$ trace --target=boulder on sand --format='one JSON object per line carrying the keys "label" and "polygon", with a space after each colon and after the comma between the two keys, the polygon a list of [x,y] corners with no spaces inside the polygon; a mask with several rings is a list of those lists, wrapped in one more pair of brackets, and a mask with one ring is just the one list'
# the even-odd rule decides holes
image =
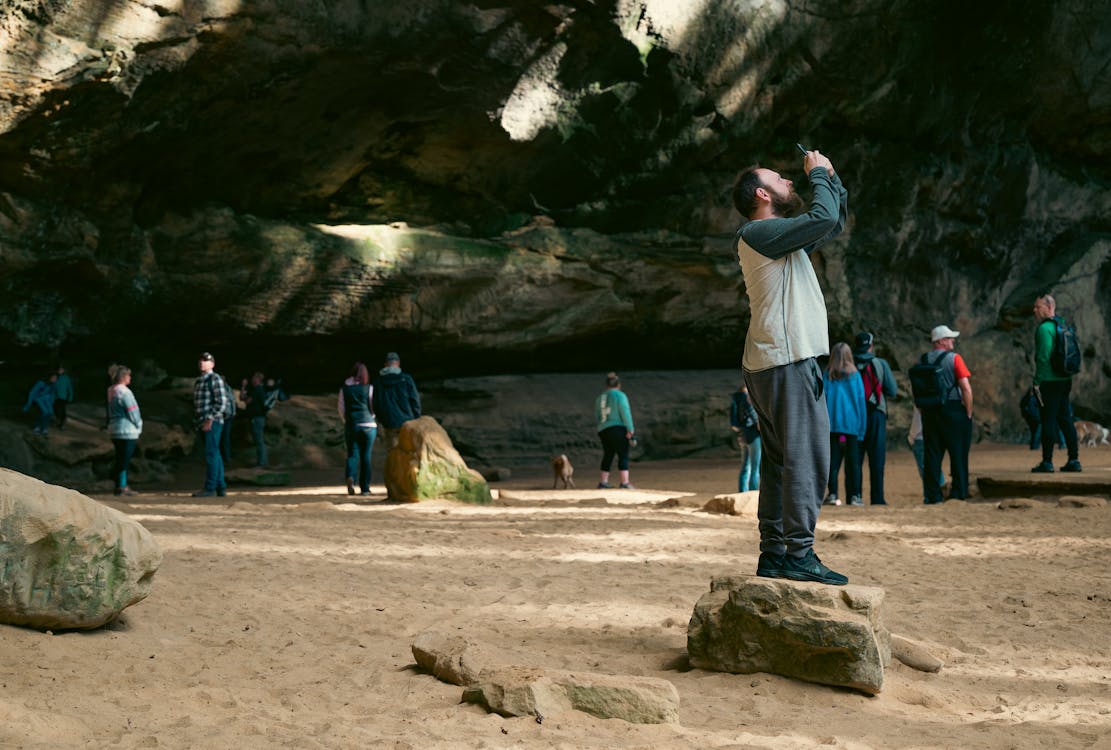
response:
{"label": "boulder on sand", "polygon": [[468,468],[444,429],[431,417],[423,416],[403,424],[400,430],[398,444],[388,453],[385,469],[385,483],[390,501],[417,502],[423,499],[443,498],[488,505],[492,500],[488,485],[479,473]]}
{"label": "boulder on sand", "polygon": [[7,469],[0,469],[0,622],[43,629],[86,629],[98,627],[117,617],[122,610],[148,596],[152,579],[162,560],[162,553],[152,536],[142,525],[120,512],[71,490],[48,484]]}
{"label": "boulder on sand", "polygon": [[882,624],[880,609],[886,592],[881,588],[853,585],[840,587],[751,576],[726,576],[713,579],[710,591],[699,598],[688,626],[688,656],[694,667],[734,673],[766,672],[828,685],[848,687],[874,695],[882,689],[884,670],[891,658],[890,634]]}

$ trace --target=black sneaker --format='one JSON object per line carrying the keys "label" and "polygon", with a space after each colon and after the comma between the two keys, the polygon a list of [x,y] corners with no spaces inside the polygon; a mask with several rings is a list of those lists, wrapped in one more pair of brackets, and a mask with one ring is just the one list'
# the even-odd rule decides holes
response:
{"label": "black sneaker", "polygon": [[610,489],[613,487],[608,483],[600,482],[597,487],[600,489]]}
{"label": "black sneaker", "polygon": [[216,492],[211,490],[201,490],[196,492],[192,493],[191,497],[212,497],[216,496]]}
{"label": "black sneaker", "polygon": [[810,581],[833,585],[844,585],[848,583],[848,577],[831,570],[823,564],[811,548],[803,557],[799,558],[785,555],[782,571],[785,578],[798,581]]}
{"label": "black sneaker", "polygon": [[1031,473],[1054,473],[1054,468],[1052,463],[1043,461],[1031,469]]}
{"label": "black sneaker", "polygon": [[759,557],[756,575],[761,577],[776,578],[784,578],[784,573],[783,569],[784,563],[784,556],[768,552],[761,552]]}
{"label": "black sneaker", "polygon": [[1075,472],[1079,473],[1083,470],[1079,461],[1074,459],[1075,460],[1070,460],[1059,470],[1062,472]]}

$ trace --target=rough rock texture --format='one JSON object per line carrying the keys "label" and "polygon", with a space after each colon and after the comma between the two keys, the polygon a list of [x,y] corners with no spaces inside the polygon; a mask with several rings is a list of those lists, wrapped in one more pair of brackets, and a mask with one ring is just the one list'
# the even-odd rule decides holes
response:
{"label": "rough rock texture", "polygon": [[1107,506],[1107,500],[1105,497],[1093,496],[1062,496],[1057,500],[1057,505],[1061,507],[1074,508],[1103,508]]}
{"label": "rough rock texture", "polygon": [[423,416],[405,423],[401,428],[398,444],[387,456],[385,468],[385,482],[389,499],[402,502],[417,502],[423,499],[444,498],[479,504],[491,503],[491,495],[485,479],[477,472],[468,468],[444,430],[433,417]]}
{"label": "rough rock texture", "polygon": [[856,585],[838,587],[748,576],[728,576],[713,579],[710,590],[697,601],[688,628],[688,655],[694,667],[737,673],[767,672],[823,684],[847,687],[875,695],[882,690],[884,671],[891,658],[890,635],[882,623],[883,589]]}
{"label": "rough rock texture", "polygon": [[125,515],[68,489],[53,486],[6,469],[0,469],[0,622],[46,629],[85,629],[98,627],[117,617],[122,610],[149,595],[152,579],[162,560],[162,552],[147,529]]}
{"label": "rough rock texture", "polygon": [[497,666],[499,662],[495,654],[462,636],[455,636],[433,631],[427,631],[418,635],[411,647],[414,658],[419,666],[443,681],[460,686],[469,686],[477,683],[482,672]]}
{"label": "rough rock texture", "polygon": [[504,716],[535,716],[539,720],[571,710],[579,710],[601,718],[619,718],[629,722],[650,724],[676,722],[679,697],[677,690],[670,682],[655,678],[606,675],[593,673],[550,670],[538,667],[513,665],[507,655],[461,637],[427,630],[416,638],[411,648],[418,665],[443,681],[465,687],[464,701],[476,703]]}
{"label": "rough rock texture", "polygon": [[747,492],[717,495],[707,502],[701,508],[704,512],[738,516],[756,517],[758,510],[758,491],[745,491]]}
{"label": "rough rock texture", "polygon": [[736,168],[757,161],[799,177],[796,139],[831,155],[850,190],[851,223],[845,235],[813,257],[826,291],[834,340],[870,328],[899,377],[927,345],[926,332],[940,321],[954,326],[975,378],[977,434],[999,437],[1023,431],[1015,403],[1029,380],[1032,296],[1049,287],[1081,332],[1087,362],[1074,390],[1076,414],[1111,423],[1111,232],[1111,69],[1111,5],[1097,0],[961,5],[959,25],[949,0],[883,0],[735,3],[623,0],[541,5],[521,0],[303,3],[295,0],[208,0],[173,4],[115,0],[4,0],[0,19],[0,341],[37,365],[56,349],[99,357],[112,348],[143,349],[168,365],[187,351],[219,346],[248,362],[265,359],[308,371],[325,356],[348,367],[356,342],[415,352],[440,373],[736,366],[749,313],[728,239],[737,222],[728,193]]}
{"label": "rough rock texture", "polygon": [[678,719],[679,694],[673,684],[665,680],[649,677],[618,676],[514,666],[493,669],[482,674],[478,683],[465,689],[462,700],[482,705],[503,716],[536,716],[538,720],[576,710],[604,719],[617,718],[633,723],[646,724],[676,723]]}
{"label": "rough rock texture", "polygon": [[931,653],[926,646],[911,639],[893,634],[890,638],[892,657],[904,664],[920,671],[935,673],[941,670],[944,663],[941,659]]}

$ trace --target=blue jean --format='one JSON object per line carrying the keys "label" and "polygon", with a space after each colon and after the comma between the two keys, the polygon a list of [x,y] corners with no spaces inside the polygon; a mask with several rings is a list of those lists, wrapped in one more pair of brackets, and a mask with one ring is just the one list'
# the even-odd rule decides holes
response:
{"label": "blue jean", "polygon": [[220,443],[220,450],[222,459],[225,466],[229,464],[231,460],[231,436],[233,417],[225,419],[222,425]]}
{"label": "blue jean", "polygon": [[264,434],[266,423],[266,415],[251,417],[251,428],[256,450],[256,465],[260,467],[265,467],[268,463],[268,457],[267,448],[264,438]]}
{"label": "blue jean", "polygon": [[745,443],[743,440],[739,441],[742,462],[738,480],[738,491],[741,492],[759,489],[760,479],[760,465],[762,449],[760,437],[758,436],[749,443]]}
{"label": "blue jean", "polygon": [[206,465],[206,472],[204,486],[204,491],[214,491],[227,489],[224,474],[224,465],[221,453],[221,438],[223,430],[223,423],[213,421],[210,431],[201,431],[204,447],[204,454]]}
{"label": "blue jean", "polygon": [[371,458],[372,448],[377,435],[377,427],[358,427],[345,423],[345,441],[347,449],[347,458],[345,472],[345,479],[353,479],[357,477],[360,489],[363,494],[369,494],[369,486],[371,478]]}

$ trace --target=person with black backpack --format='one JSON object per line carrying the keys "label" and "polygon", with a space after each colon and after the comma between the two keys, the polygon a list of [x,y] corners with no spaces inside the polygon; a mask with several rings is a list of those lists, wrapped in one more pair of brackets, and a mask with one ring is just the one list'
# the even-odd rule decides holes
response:
{"label": "person with black backpack", "polygon": [[909,370],[915,403],[922,415],[924,446],[924,503],[929,504],[942,503],[941,487],[938,482],[943,454],[949,452],[951,481],[949,499],[967,499],[969,495],[969,454],[971,445],[973,396],[970,381],[971,373],[960,355],[954,351],[956,338],[961,334],[945,325],[938,325],[931,332],[932,350],[923,355],[919,363]]}
{"label": "person with black backpack", "polygon": [[1075,427],[1071,418],[1070,396],[1072,375],[1079,370],[1079,348],[1076,342],[1075,331],[1056,315],[1054,298],[1047,293],[1036,298],[1033,311],[1037,324],[1035,332],[1035,366],[1033,386],[1040,408],[1042,461],[1031,469],[1032,473],[1052,473],[1054,469],[1052,461],[1055,438],[1058,428],[1064,436],[1068,459],[1061,468],[1061,472],[1080,472],[1082,468],[1078,458],[1078,441]]}

